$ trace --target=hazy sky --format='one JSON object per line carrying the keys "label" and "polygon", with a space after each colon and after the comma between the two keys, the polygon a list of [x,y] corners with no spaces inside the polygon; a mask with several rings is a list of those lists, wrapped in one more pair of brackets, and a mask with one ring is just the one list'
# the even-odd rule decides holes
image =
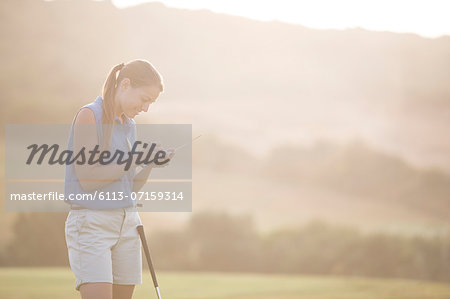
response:
{"label": "hazy sky", "polygon": [[404,32],[416,33],[425,37],[438,37],[444,35],[450,35],[450,0],[307,0],[215,0],[112,0],[117,7],[124,7],[145,2],[163,2],[166,6],[193,9],[207,9],[216,12],[242,16],[259,20],[275,20],[302,25],[313,28],[324,29],[341,29],[359,27],[371,30],[381,31]]}

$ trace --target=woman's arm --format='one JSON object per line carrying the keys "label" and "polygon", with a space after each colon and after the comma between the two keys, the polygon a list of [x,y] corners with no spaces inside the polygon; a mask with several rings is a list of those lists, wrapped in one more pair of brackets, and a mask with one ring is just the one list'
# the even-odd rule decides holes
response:
{"label": "woman's arm", "polygon": [[[121,178],[125,174],[130,170],[138,166],[133,162],[128,170],[124,170],[124,165],[113,164],[107,165],[101,165],[97,163],[90,165],[87,162],[82,165],[74,163],[77,176],[82,188],[88,192],[99,188]],[[74,128],[74,153],[78,153],[84,146],[88,152],[98,145],[98,139],[95,116],[92,110],[88,108],[81,109],[76,118]],[[87,151],[85,155],[89,156]]]}
{"label": "woman's arm", "polygon": [[[146,166],[142,168],[140,172],[135,175],[133,187],[133,192],[138,192],[143,187],[147,180],[153,168],[158,168],[167,167],[170,163],[166,163],[160,166],[158,166],[153,163],[151,164]],[[174,149],[170,149],[165,152],[168,154],[168,159],[172,159],[175,153]],[[158,146],[156,152],[162,149]]]}

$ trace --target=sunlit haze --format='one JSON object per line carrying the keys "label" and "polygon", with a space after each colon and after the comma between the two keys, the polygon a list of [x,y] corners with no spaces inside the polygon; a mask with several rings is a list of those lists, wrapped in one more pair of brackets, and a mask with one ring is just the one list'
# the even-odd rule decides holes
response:
{"label": "sunlit haze", "polygon": [[[266,21],[277,20],[284,22],[303,25],[308,27],[320,29],[342,29],[360,27],[370,30],[415,33],[425,37],[432,38],[450,34],[450,19],[448,15],[450,8],[450,2],[442,0],[413,0],[407,1],[401,0],[391,1],[385,0],[369,1],[347,0],[338,1],[328,0],[307,1],[297,0],[271,0],[257,1],[229,0],[225,1],[203,0],[191,0],[187,1],[173,0],[161,0],[166,6],[190,9],[207,9],[215,12],[241,16],[253,19]],[[149,0],[112,0],[117,7],[121,8],[146,2],[157,2]]]}
{"label": "sunlit haze", "polygon": [[0,83],[0,299],[41,298],[95,298],[158,298],[159,288],[163,298],[261,298],[268,299],[313,298],[317,299],[450,298],[450,0],[133,0],[8,0],[0,3],[2,73]]}

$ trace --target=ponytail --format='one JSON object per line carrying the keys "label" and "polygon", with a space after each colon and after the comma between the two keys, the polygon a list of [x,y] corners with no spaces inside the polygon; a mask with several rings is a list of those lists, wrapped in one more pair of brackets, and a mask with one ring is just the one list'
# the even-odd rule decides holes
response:
{"label": "ponytail", "polygon": [[120,64],[115,66],[110,72],[104,84],[102,94],[103,98],[102,129],[103,133],[103,137],[101,141],[101,146],[102,150],[108,150],[111,140],[112,134],[115,115],[114,109],[115,105],[114,98],[115,100],[115,93],[117,86],[117,72],[121,70],[124,66],[124,62]]}

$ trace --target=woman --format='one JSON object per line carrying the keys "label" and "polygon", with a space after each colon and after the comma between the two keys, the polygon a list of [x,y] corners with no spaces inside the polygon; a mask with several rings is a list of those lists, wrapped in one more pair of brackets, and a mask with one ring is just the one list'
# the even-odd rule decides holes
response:
{"label": "woman", "polygon": [[[67,201],[72,206],[64,226],[70,266],[76,277],[75,288],[79,290],[83,299],[112,299],[125,299],[132,298],[135,284],[140,284],[142,273],[140,240],[136,227],[141,221],[134,202],[129,195],[139,190],[149,175],[152,167],[144,167],[138,173],[136,163],[126,170],[123,165],[112,163],[105,165],[95,163],[79,165],[75,163],[66,166],[65,191]],[[133,118],[141,112],[147,112],[150,106],[163,90],[162,77],[148,61],[135,60],[124,64],[119,64],[113,68],[107,78],[103,88],[103,95],[91,103],[81,108],[74,119],[69,140],[69,149],[76,153],[83,147],[93,150],[97,145],[102,150],[120,150],[127,154],[136,139],[136,127]],[[96,197],[92,201],[92,195],[101,193],[116,197],[120,194],[121,200],[100,200]],[[82,195],[91,195],[91,200],[81,200]],[[78,200],[74,201],[75,194]]]}

